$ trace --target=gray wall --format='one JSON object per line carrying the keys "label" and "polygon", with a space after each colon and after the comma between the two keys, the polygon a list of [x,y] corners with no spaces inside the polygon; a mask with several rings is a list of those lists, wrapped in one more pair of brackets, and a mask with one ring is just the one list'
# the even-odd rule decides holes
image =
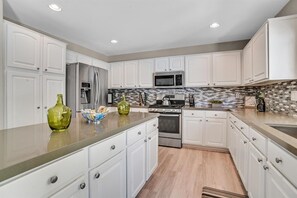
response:
{"label": "gray wall", "polygon": [[109,58],[109,62],[132,60],[150,58],[168,56],[182,55],[193,54],[202,53],[213,52],[222,51],[235,50],[239,50],[243,49],[246,44],[247,44],[249,40],[245,40],[241,41],[237,41],[221,43],[214,44],[202,45],[186,47],[160,50],[152,51],[135,53],[129,54],[110,56]]}
{"label": "gray wall", "polygon": [[290,0],[290,2],[276,15],[277,17],[284,16],[292,15],[297,14],[297,0]]}
{"label": "gray wall", "polygon": [[3,129],[4,127],[4,66],[2,54],[3,54],[3,38],[2,40],[3,32],[3,24],[2,26],[3,20],[3,0],[0,0],[0,36],[0,72],[0,129]]}

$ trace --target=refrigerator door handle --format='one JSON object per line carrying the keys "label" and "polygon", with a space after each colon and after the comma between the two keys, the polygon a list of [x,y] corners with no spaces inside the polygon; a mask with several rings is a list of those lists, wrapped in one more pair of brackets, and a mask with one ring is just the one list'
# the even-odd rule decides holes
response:
{"label": "refrigerator door handle", "polygon": [[101,92],[100,81],[101,79],[100,78],[100,74],[97,70],[97,80],[98,94],[98,105],[100,105],[99,102],[100,104],[101,96]]}

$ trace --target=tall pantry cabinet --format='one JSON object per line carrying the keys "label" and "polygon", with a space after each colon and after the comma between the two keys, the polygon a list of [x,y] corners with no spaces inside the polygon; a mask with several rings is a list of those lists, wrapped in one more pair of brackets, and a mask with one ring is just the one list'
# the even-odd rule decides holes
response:
{"label": "tall pantry cabinet", "polygon": [[62,42],[18,25],[4,20],[5,56],[5,68],[6,96],[5,100],[6,106],[6,128],[11,128],[35,124],[47,121],[47,109],[54,105],[56,101],[56,95],[60,93],[65,96],[65,66],[66,44]]}

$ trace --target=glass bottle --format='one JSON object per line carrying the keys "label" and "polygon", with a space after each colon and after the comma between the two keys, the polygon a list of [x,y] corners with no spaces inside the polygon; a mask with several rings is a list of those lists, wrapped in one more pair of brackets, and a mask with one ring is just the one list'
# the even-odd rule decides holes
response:
{"label": "glass bottle", "polygon": [[122,99],[118,104],[118,113],[121,115],[128,115],[130,111],[130,104],[126,101],[125,96],[124,94],[122,97]]}

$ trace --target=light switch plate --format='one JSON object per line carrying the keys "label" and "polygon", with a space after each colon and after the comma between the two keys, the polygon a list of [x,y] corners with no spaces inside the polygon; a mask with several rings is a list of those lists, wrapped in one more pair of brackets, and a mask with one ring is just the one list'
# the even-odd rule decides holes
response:
{"label": "light switch plate", "polygon": [[293,101],[297,101],[297,91],[291,91],[291,100]]}

